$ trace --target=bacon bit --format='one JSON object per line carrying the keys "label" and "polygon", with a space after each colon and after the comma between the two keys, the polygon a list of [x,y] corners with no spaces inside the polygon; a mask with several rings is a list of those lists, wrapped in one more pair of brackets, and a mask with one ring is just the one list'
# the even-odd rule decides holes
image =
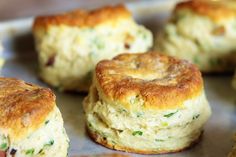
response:
{"label": "bacon bit", "polygon": [[223,26],[218,26],[220,27],[216,27],[212,32],[213,35],[222,36],[225,34],[225,27]]}
{"label": "bacon bit", "polygon": [[15,149],[11,149],[10,154],[10,155],[14,156],[16,154],[17,150]]}
{"label": "bacon bit", "polygon": [[50,57],[49,58],[46,64],[44,65],[48,66],[52,66],[53,65],[55,61],[55,57],[56,55],[55,54]]}
{"label": "bacon bit", "polygon": [[2,151],[0,151],[0,157],[6,157],[6,152]]}
{"label": "bacon bit", "polygon": [[134,37],[128,33],[125,35],[125,44],[124,45],[126,49],[129,49],[130,47],[130,43],[134,42]]}
{"label": "bacon bit", "polygon": [[130,45],[127,43],[126,42],[124,46],[126,49],[130,49]]}

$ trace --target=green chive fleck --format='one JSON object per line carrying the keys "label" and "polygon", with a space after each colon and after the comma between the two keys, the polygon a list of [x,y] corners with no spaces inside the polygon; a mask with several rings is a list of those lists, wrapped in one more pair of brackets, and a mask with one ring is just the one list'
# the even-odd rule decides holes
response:
{"label": "green chive fleck", "polygon": [[138,112],[137,115],[138,118],[142,116],[143,114],[144,113]]}
{"label": "green chive fleck", "polygon": [[104,42],[96,38],[94,41],[95,45],[96,43],[97,49],[99,49],[100,50],[105,48],[105,46]]}
{"label": "green chive fleck", "polygon": [[122,112],[128,112],[124,109],[122,109]]}
{"label": "green chive fleck", "polygon": [[119,111],[121,114],[124,113],[128,112],[124,109],[119,109]]}
{"label": "green chive fleck", "polygon": [[43,153],[43,149],[39,149],[41,150],[37,153],[39,154]]}
{"label": "green chive fleck", "polygon": [[135,131],[131,134],[134,136],[138,135],[141,136],[143,135],[143,132],[141,131]]}
{"label": "green chive fleck", "polygon": [[195,120],[196,119],[201,115],[199,114],[196,115],[192,117],[194,118],[191,119]]}
{"label": "green chive fleck", "polygon": [[52,146],[54,144],[54,140],[51,140],[43,146],[47,147],[48,146]]}
{"label": "green chive fleck", "polygon": [[143,39],[147,39],[147,34],[144,34],[142,35]]}
{"label": "green chive fleck", "polygon": [[199,64],[200,62],[198,57],[196,55],[193,59],[193,61],[195,64]]}
{"label": "green chive fleck", "polygon": [[0,150],[6,151],[4,150],[6,150],[8,146],[7,143],[2,143],[0,146]]}
{"label": "green chive fleck", "polygon": [[33,155],[35,150],[34,149],[30,149],[26,151],[26,155]]}
{"label": "green chive fleck", "polygon": [[46,125],[50,122],[49,121],[50,120],[45,121],[45,125]]}
{"label": "green chive fleck", "polygon": [[155,139],[156,142],[164,142],[164,140],[160,139]]}
{"label": "green chive fleck", "polygon": [[104,49],[105,45],[102,43],[100,43],[97,45],[98,49]]}
{"label": "green chive fleck", "polygon": [[168,118],[172,116],[179,111],[177,110],[178,111],[174,112],[164,115],[164,117]]}
{"label": "green chive fleck", "polygon": [[167,122],[162,122],[161,125],[165,127],[169,125],[168,124]]}

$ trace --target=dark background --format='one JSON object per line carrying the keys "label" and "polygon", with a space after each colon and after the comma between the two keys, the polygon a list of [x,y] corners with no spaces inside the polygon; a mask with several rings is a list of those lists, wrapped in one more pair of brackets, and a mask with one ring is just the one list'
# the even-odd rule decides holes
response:
{"label": "dark background", "polygon": [[55,13],[63,11],[65,11],[77,8],[93,8],[98,7],[102,5],[109,4],[114,4],[128,2],[135,1],[139,1],[137,0],[0,0],[0,21],[2,21],[19,18],[28,17],[38,15],[48,14]]}

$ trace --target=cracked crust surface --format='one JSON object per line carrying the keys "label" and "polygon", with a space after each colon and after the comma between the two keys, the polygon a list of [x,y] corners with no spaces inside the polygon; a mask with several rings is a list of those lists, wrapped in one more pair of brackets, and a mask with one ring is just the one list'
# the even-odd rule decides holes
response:
{"label": "cracked crust surface", "polygon": [[50,89],[44,88],[31,84],[25,82],[17,79],[11,78],[0,78],[0,129],[3,133],[7,132],[12,139],[16,139],[23,138],[28,135],[41,126],[42,122],[44,125],[44,122],[49,113],[52,112],[55,106],[55,96]]}
{"label": "cracked crust surface", "polygon": [[186,61],[177,59],[160,54],[157,52],[149,52],[151,53],[133,54],[123,54],[118,56],[111,60],[104,60],[98,63],[95,72],[95,83],[102,99],[108,102],[116,101],[117,102],[124,105],[124,107],[129,109],[133,106],[130,102],[130,99],[134,97],[139,100],[143,100],[143,105],[144,109],[156,109],[160,110],[167,109],[172,109],[181,106],[185,100],[193,98],[197,96],[202,92],[203,86],[203,82],[201,74],[196,66]]}

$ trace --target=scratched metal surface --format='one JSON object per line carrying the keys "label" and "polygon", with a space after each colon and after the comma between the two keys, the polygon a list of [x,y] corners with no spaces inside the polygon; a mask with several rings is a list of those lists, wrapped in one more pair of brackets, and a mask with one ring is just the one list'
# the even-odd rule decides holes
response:
{"label": "scratched metal surface", "polygon": [[[231,87],[231,75],[214,75],[210,76],[204,76],[206,93],[213,111],[212,116],[206,125],[204,135],[201,141],[195,147],[179,153],[162,155],[164,157],[170,156],[175,157],[222,157],[227,155],[231,148],[232,144],[232,138],[233,134],[236,129],[236,108],[235,104],[236,98],[236,92]],[[4,57],[6,61],[2,71],[3,75],[7,77],[15,77],[44,86],[48,86],[40,81],[37,76],[37,56],[34,49],[33,40],[31,32],[31,26],[33,18],[28,18],[26,19],[19,19],[2,23],[0,23],[0,38],[3,42],[4,46]],[[86,94],[70,93],[61,93],[54,90],[57,97],[57,103],[62,113],[65,123],[66,129],[71,141],[69,152],[69,156],[108,153],[114,153],[115,151],[105,148],[91,141],[85,133],[84,124],[84,115],[82,109],[82,101]],[[127,5],[133,13],[137,21],[145,25],[154,31],[158,31],[159,29],[167,18],[174,3],[173,0],[169,1],[150,1],[154,3],[146,2],[128,3]],[[131,156],[143,156],[145,155],[129,154]]]}

